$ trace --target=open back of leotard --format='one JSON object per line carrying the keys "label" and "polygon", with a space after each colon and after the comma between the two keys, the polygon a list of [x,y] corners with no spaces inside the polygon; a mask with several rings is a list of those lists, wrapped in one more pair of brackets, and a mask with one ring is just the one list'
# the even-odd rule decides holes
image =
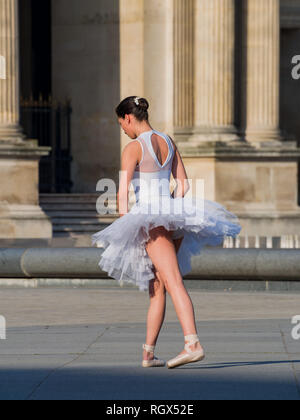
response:
{"label": "open back of leotard", "polygon": [[[142,133],[137,139],[141,146],[142,152],[142,158],[134,173],[132,181],[133,184],[137,202],[143,200],[148,200],[150,196],[170,196],[170,180],[172,169],[172,165],[175,151],[172,142],[168,136],[156,130],[152,130],[147,132]],[[151,139],[153,134],[156,134],[165,140],[168,147],[168,154],[163,164],[160,163],[154,151]]]}

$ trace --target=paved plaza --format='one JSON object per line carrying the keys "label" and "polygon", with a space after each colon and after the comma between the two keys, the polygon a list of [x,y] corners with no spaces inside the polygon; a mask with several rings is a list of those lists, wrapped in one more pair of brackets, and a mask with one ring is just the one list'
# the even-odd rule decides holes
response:
{"label": "paved plaza", "polygon": [[[186,365],[176,369],[159,368],[143,369],[141,363],[149,299],[147,294],[131,288],[104,287],[96,289],[1,289],[0,294],[0,314],[5,317],[7,325],[6,340],[0,340],[0,399],[27,399],[32,400],[47,399],[148,400],[260,399],[300,400],[300,341],[292,338],[292,329],[299,331],[291,321],[295,315],[300,315],[300,293],[202,291],[192,288],[188,289],[194,303],[199,337],[208,357],[202,362]],[[157,344],[156,355],[167,361],[183,350],[183,335],[171,300],[168,295],[166,318]]]}

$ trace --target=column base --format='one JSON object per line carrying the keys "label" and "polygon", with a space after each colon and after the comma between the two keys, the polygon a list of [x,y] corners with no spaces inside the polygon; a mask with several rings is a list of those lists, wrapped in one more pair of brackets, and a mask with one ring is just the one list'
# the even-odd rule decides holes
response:
{"label": "column base", "polygon": [[181,128],[175,127],[174,130],[174,140],[177,142],[184,142],[182,143],[188,142],[190,138],[193,134],[193,127],[187,127],[189,126]]}
{"label": "column base", "polygon": [[47,156],[52,148],[46,147],[39,147],[36,140],[30,140],[26,141],[22,141],[21,144],[0,141],[0,177],[1,181],[0,198],[0,239],[44,238],[48,239],[52,238],[52,222],[39,206],[39,161],[42,156]]}
{"label": "column base", "polygon": [[188,140],[190,142],[195,144],[205,142],[222,142],[226,143],[235,142],[240,142],[240,137],[235,126],[230,125],[228,126],[208,127],[202,126],[204,127],[198,127],[194,128],[192,133]]}
{"label": "column base", "polygon": [[53,235],[52,230],[52,222],[46,215],[38,205],[10,205],[2,202],[0,205],[0,239],[52,239]]}
{"label": "column base", "polygon": [[247,129],[244,134],[244,137],[245,141],[258,145],[262,147],[267,146],[281,146],[284,139],[281,135],[280,130],[276,129],[262,129],[259,128],[255,129]]}
{"label": "column base", "polygon": [[5,125],[1,124],[0,129],[0,140],[1,144],[22,144],[24,141],[26,137],[21,128],[19,125]]}

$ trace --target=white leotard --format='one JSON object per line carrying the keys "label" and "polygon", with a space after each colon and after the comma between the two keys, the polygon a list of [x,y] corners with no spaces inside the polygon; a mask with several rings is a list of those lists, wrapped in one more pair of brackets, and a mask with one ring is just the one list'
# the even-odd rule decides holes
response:
{"label": "white leotard", "polygon": [[[141,146],[142,150],[142,159],[139,165],[138,164],[133,176],[132,181],[137,202],[142,201],[149,201],[151,197],[164,196],[170,197],[170,180],[174,155],[174,147],[169,137],[163,133],[155,130],[153,130],[142,133],[137,139]],[[161,165],[153,149],[151,138],[154,133],[165,139],[168,146],[168,155],[163,165]]]}

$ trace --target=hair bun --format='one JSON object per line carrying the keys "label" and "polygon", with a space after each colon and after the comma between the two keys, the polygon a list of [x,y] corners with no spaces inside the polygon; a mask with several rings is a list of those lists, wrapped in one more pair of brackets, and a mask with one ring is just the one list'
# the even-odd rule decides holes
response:
{"label": "hair bun", "polygon": [[144,98],[139,98],[138,103],[139,101],[139,107],[140,107],[145,111],[147,111],[149,109],[149,105],[148,101]]}
{"label": "hair bun", "polygon": [[148,102],[145,98],[141,98],[137,96],[138,97],[133,97],[134,102],[136,106],[140,108],[144,111],[147,111],[149,107],[149,103]]}

